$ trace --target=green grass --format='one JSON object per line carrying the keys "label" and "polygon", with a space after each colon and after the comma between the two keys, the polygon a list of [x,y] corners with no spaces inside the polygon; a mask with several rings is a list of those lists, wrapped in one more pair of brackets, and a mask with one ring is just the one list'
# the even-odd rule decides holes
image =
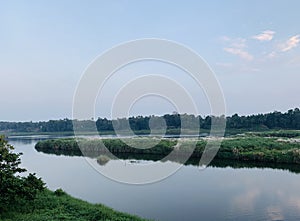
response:
{"label": "green grass", "polygon": [[220,150],[217,155],[218,158],[223,159],[221,158],[229,159],[245,161],[255,161],[262,162],[279,163],[283,163],[300,164],[300,143],[295,142],[281,141],[277,138],[273,138],[259,137],[254,136],[250,137],[237,138],[225,140],[222,143]]}
{"label": "green grass", "polygon": [[[219,159],[226,159],[242,161],[247,161],[277,163],[300,164],[300,142],[290,142],[287,137],[297,137],[297,131],[291,132],[282,132],[284,131],[276,133],[276,137],[273,136],[273,132],[265,137],[261,134],[256,134],[252,133],[244,136],[239,136],[228,138],[223,140],[220,148],[216,156]],[[135,154],[143,154],[160,155],[165,156],[169,154],[177,143],[177,139],[163,139],[154,147],[147,149],[140,149],[131,147],[130,143],[134,143],[135,147],[144,142],[152,141],[151,139],[141,138],[126,138],[129,145],[118,139],[103,139],[102,142],[96,139],[91,140],[85,139],[78,139],[81,149],[80,149],[75,139],[61,139],[41,141],[36,144],[36,149],[39,151],[55,150],[53,151],[83,151],[84,155],[96,158],[101,154],[105,153],[103,143],[109,151],[115,154],[122,154],[126,153]],[[200,139],[197,143],[196,147],[191,157],[197,158],[201,157],[207,142],[206,140]],[[192,140],[188,139],[181,143],[180,149],[183,151],[192,149],[190,144]],[[279,138],[281,134],[283,138]]]}
{"label": "green grass", "polygon": [[290,138],[299,138],[300,136],[300,131],[298,130],[278,130],[276,131],[271,131],[257,132],[248,133],[246,134],[250,135],[265,137],[273,137]]}
{"label": "green grass", "polygon": [[96,221],[101,220],[124,221],[135,221],[146,220],[135,216],[124,213],[118,212],[112,209],[100,204],[91,204],[87,202],[74,198],[70,196],[61,190],[57,190],[53,192],[49,190],[46,190],[39,194],[33,203],[29,205],[23,205],[23,208],[13,208],[8,212],[4,214],[0,214],[1,221],[59,221],[63,220],[67,221]]}
{"label": "green grass", "polygon": [[140,147],[146,142],[151,142],[157,139],[139,138],[126,138],[128,145],[119,139],[104,139],[100,140],[94,139],[86,139],[82,138],[77,140],[73,138],[64,138],[60,139],[55,139],[40,141],[36,144],[35,148],[39,151],[45,151],[49,150],[60,151],[72,151],[76,152],[81,151],[87,156],[96,157],[106,152],[105,151],[105,146],[111,153],[124,153],[147,154],[168,155],[173,149],[177,142],[171,139],[163,139],[154,147],[149,149],[145,149],[133,148],[136,147]]}

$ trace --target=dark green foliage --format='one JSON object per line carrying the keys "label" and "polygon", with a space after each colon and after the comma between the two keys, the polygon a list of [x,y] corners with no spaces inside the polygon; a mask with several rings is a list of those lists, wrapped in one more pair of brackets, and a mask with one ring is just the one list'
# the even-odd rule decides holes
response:
{"label": "dark green foliage", "polygon": [[35,174],[30,174],[26,177],[22,177],[18,176],[18,173],[25,172],[26,170],[19,167],[21,154],[13,153],[13,147],[7,143],[3,136],[0,136],[0,194],[0,214],[4,213],[9,210],[16,209],[20,209],[25,210],[29,208],[31,203],[35,198],[38,193],[44,190],[44,184],[41,179],[36,177]]}
{"label": "dark green foliage", "polygon": [[67,194],[60,188],[58,190],[57,188],[54,192],[55,195],[58,196],[62,196]]}
{"label": "dark green foliage", "polygon": [[299,130],[300,128],[300,112],[299,108],[295,108],[294,110],[288,110],[288,112],[284,113],[283,113],[276,111],[271,113],[246,116],[239,116],[236,114],[230,117],[227,117],[227,129],[250,129],[255,130],[278,129],[292,129]]}
{"label": "dark green foliage", "polygon": [[[97,157],[103,153],[106,153],[106,148],[112,153],[125,153],[146,154],[168,155],[173,149],[177,142],[169,139],[165,139],[161,140],[158,144],[153,147],[148,149],[144,149],[134,148],[128,145],[119,139],[104,139],[100,140],[94,139],[82,139],[76,140],[72,138],[66,139],[56,139],[41,141],[38,142],[35,147],[39,151],[45,151],[50,150],[58,151],[56,150],[64,151],[72,151],[76,152],[81,151],[85,154],[83,155],[93,156]],[[138,146],[140,142],[142,147],[143,142],[147,142],[147,138],[133,139],[128,138],[128,142],[134,142],[134,146]]]}
{"label": "dark green foliage", "polygon": [[34,133],[41,132],[58,132],[73,131],[73,127],[72,120],[65,118],[67,119],[57,120],[50,120],[47,122],[31,122],[33,121],[27,122],[0,122],[0,131],[15,132],[36,132]]}
{"label": "dark green foliage", "polygon": [[[73,121],[69,119],[55,120],[51,120],[47,122],[0,122],[0,130],[8,133],[15,132],[47,133],[54,132],[73,132],[74,127],[79,132],[98,131],[103,134],[107,133],[114,134],[114,126],[119,130],[126,130],[126,123],[127,119],[123,118],[111,120],[104,118],[99,118],[96,120],[75,120]],[[300,112],[299,108],[295,108],[283,113],[276,111],[271,113],[246,116],[240,116],[236,114],[226,118],[227,122],[227,134],[249,131],[260,131],[273,129],[277,130],[279,129],[300,130]],[[166,114],[163,116],[142,116],[132,117],[128,118],[131,129],[136,132],[136,134],[150,134],[149,119],[153,117],[153,121],[152,129],[158,130],[162,129],[161,121],[165,120],[167,128],[167,134],[180,134],[181,124],[182,118],[189,124],[192,129],[198,128],[198,124],[202,130],[210,130],[212,119],[216,121],[224,117],[210,116],[203,117],[185,114],[173,113],[175,114]],[[195,130],[191,132],[195,133]]]}

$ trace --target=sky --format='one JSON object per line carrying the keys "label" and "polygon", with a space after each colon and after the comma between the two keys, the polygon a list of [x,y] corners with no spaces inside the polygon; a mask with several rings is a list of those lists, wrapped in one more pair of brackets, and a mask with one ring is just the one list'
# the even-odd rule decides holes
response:
{"label": "sky", "polygon": [[[71,118],[74,94],[81,78],[89,64],[98,56],[116,45],[136,39],[147,38],[163,38],[180,43],[195,51],[204,59],[214,72],[224,95],[227,115],[236,113],[243,115],[276,111],[285,111],[299,106],[300,58],[300,16],[299,12],[300,0],[284,0],[263,1],[259,0],[245,1],[232,0],[224,1],[155,1],[70,1],[66,0],[38,1],[8,1],[0,0],[0,73],[1,85],[0,90],[1,98],[0,121],[34,121],[66,118]],[[108,104],[112,98],[111,96],[130,76],[134,77],[137,72],[146,72],[152,66],[151,73],[157,72],[160,65],[147,64],[142,67],[138,64],[133,68],[120,71],[124,74],[115,75],[106,90],[106,100],[96,102],[96,117],[110,117],[110,108]],[[169,101],[154,97],[147,97],[132,106],[129,114],[138,115],[163,114],[177,109]],[[207,115],[211,112],[203,91],[194,88],[193,83],[188,81],[185,74],[165,66],[160,73],[175,71],[177,75],[176,81],[191,89],[191,94],[201,108],[202,115]],[[130,70],[135,70],[132,76]]]}

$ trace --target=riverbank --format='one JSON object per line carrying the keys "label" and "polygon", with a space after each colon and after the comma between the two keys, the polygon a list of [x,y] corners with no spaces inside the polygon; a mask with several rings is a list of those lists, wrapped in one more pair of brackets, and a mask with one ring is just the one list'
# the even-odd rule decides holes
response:
{"label": "riverbank", "polygon": [[[300,144],[298,136],[288,135],[286,131],[284,136],[274,136],[274,134],[269,134],[265,135],[252,133],[240,136],[231,137],[223,139],[221,146],[216,156],[216,159],[221,159],[239,161],[262,162],[273,163],[296,164],[300,164]],[[86,139],[82,138],[77,141],[73,138],[48,140],[38,142],[35,147],[39,151],[72,151],[75,153],[84,152],[85,155],[95,158],[105,153],[105,147],[112,153],[118,156],[118,154],[132,154],[166,156],[174,149],[180,140],[180,152],[191,151],[193,140],[195,138],[175,139],[162,139],[158,144],[151,148],[143,149],[135,148],[131,147],[130,142],[134,143],[134,146],[138,146],[139,143],[143,144],[150,141],[152,142],[154,138],[149,139],[145,138],[127,138],[126,143],[119,139],[92,139]],[[207,143],[207,140],[212,138],[204,138],[198,140],[195,148],[190,158],[200,158],[204,150]],[[295,134],[295,130],[291,133]],[[294,138],[287,138],[292,136]]]}
{"label": "riverbank", "polygon": [[22,208],[11,208],[11,210],[4,214],[0,214],[0,221],[59,221],[63,220],[74,221],[92,221],[101,220],[124,221],[139,221],[146,220],[136,216],[130,215],[126,213],[118,212],[101,204],[92,204],[79,199],[74,198],[69,195],[63,191],[59,189],[53,192],[47,189],[42,192],[38,194],[35,200],[28,205],[24,206],[24,204]]}
{"label": "riverbank", "polygon": [[[167,129],[166,131],[162,130],[133,130],[134,134],[144,136],[150,135],[151,132],[154,137],[156,135],[161,136],[161,134],[166,134],[167,137],[174,136],[196,136],[205,137],[209,135],[211,129],[202,129],[202,127],[200,131],[185,130],[181,130],[180,128],[177,129]],[[245,133],[253,133],[259,136],[278,136],[276,135],[283,136],[300,136],[300,130],[279,130],[261,129],[257,128],[252,130],[245,128],[239,129],[226,129],[225,133],[225,137]],[[22,132],[4,131],[0,131],[0,133],[7,137],[30,136],[74,136],[74,131],[73,131],[41,132]],[[103,136],[114,136],[116,135],[114,131],[76,131],[76,136],[99,136],[99,134]],[[120,130],[119,132],[123,135],[132,135],[126,130],[124,131]]]}

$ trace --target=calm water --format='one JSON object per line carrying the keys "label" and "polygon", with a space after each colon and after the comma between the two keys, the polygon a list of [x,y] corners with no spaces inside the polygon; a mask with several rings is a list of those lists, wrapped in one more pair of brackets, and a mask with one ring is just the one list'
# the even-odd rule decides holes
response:
{"label": "calm water", "polygon": [[83,157],[77,156],[60,156],[38,152],[33,148],[39,136],[34,139],[13,139],[9,142],[16,147],[16,151],[23,152],[22,161],[22,166],[27,168],[29,172],[34,172],[44,180],[49,188],[53,190],[61,188],[71,195],[94,203],[102,203],[115,209],[155,220],[300,220],[300,174],[292,173],[287,170],[273,169],[243,168],[239,169],[210,167],[201,172],[196,166],[189,165],[181,168],[177,173],[166,179],[155,184],[137,186],[118,183],[110,180],[100,174],[91,167]]}

